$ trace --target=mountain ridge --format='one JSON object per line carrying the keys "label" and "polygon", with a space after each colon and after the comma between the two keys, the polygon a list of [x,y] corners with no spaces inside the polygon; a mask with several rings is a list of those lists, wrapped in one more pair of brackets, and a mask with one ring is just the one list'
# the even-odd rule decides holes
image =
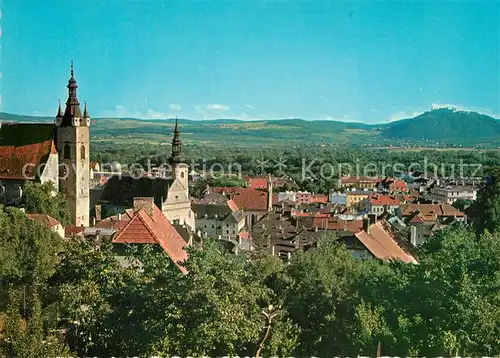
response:
{"label": "mountain ridge", "polygon": [[[340,145],[351,144],[365,146],[413,145],[420,144],[473,145],[477,144],[496,147],[500,144],[500,120],[472,111],[461,111],[445,108],[438,108],[423,113],[415,117],[386,123],[369,124],[358,122],[346,122],[331,120],[307,120],[296,118],[261,120],[242,120],[226,118],[207,120],[188,119],[184,118],[178,119],[182,127],[183,137],[189,142],[199,142],[205,144],[224,145],[254,142],[265,145],[269,142],[291,143],[296,142],[333,143]],[[110,142],[133,138],[149,142],[166,142],[171,135],[175,118],[155,119],[121,118],[94,118],[91,133],[93,140]],[[19,122],[52,122],[55,118],[43,116],[27,116],[0,112],[0,121]]]}

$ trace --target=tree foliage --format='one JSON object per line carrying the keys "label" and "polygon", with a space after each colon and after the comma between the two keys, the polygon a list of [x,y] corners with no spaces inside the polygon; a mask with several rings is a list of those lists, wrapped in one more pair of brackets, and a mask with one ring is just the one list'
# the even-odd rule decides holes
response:
{"label": "tree foliage", "polygon": [[24,187],[22,199],[22,204],[27,213],[40,213],[47,214],[59,221],[64,225],[69,225],[71,221],[69,212],[66,205],[66,199],[63,193],[56,191],[53,183],[49,181],[42,184],[27,182]]}

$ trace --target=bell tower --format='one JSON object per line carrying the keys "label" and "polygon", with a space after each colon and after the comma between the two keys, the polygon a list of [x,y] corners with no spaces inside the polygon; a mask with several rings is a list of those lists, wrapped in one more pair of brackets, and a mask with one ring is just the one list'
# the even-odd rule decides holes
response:
{"label": "bell tower", "polygon": [[60,102],[55,121],[56,127],[56,145],[59,156],[59,186],[61,191],[65,194],[69,211],[70,211],[72,224],[78,226],[89,226],[90,201],[89,190],[89,177],[90,173],[89,154],[89,136],[90,118],[87,111],[87,106],[85,102],[83,116],[80,109],[80,104],[76,93],[78,86],[74,77],[73,62],[71,62],[71,76],[68,82],[68,97],[64,113],[62,112]]}
{"label": "bell tower", "polygon": [[172,169],[172,174],[174,178],[178,179],[183,186],[188,193],[188,172],[189,166],[185,163],[185,159],[182,153],[182,142],[180,136],[178,125],[178,120],[176,119],[174,131],[174,136],[172,142],[172,153],[169,159]]}

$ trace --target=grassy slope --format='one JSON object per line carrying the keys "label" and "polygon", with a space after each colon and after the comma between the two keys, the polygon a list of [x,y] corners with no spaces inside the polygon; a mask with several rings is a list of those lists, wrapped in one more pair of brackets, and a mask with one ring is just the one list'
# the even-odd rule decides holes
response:
{"label": "grassy slope", "polygon": [[[500,121],[490,117],[473,112],[455,112],[444,108],[424,113],[417,117],[386,124],[372,125],[331,121],[307,121],[299,119],[289,119],[262,121],[241,121],[230,119],[203,121],[180,119],[182,139],[187,143],[196,143],[213,146],[265,146],[284,145],[305,142],[321,144],[346,145],[405,145],[426,142],[436,142],[469,145],[486,144],[493,146],[500,145]],[[93,142],[118,143],[142,143],[165,143],[171,141],[174,119],[156,120],[141,120],[130,118],[102,118],[95,120],[90,130]],[[0,113],[0,120],[15,121],[37,121],[52,122],[54,118],[22,116]]]}

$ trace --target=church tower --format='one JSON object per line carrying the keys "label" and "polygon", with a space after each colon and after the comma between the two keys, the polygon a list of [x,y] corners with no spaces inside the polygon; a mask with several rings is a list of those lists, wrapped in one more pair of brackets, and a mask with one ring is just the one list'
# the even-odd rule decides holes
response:
{"label": "church tower", "polygon": [[59,188],[65,194],[71,217],[72,224],[78,226],[89,226],[89,221],[90,202],[89,191],[89,177],[90,173],[89,156],[89,136],[90,118],[87,111],[87,107],[85,102],[83,116],[80,109],[80,104],[76,93],[78,86],[74,77],[73,62],[71,64],[71,76],[67,85],[68,91],[68,97],[64,113],[62,112],[60,103],[55,121],[56,127],[56,145],[59,156]]}
{"label": "church tower", "polygon": [[172,182],[168,190],[167,198],[162,204],[162,212],[171,223],[177,223],[181,225],[186,225],[191,231],[195,231],[195,223],[194,214],[191,209],[191,203],[189,194],[188,177],[189,168],[182,153],[182,147],[177,118],[176,120],[172,144],[172,152],[169,161],[172,173]]}
{"label": "church tower", "polygon": [[178,127],[178,120],[176,119],[174,131],[174,136],[172,142],[172,152],[171,156],[169,160],[172,170],[172,174],[175,179],[178,179],[188,194],[188,166],[185,162],[185,159],[182,153],[182,143],[180,139],[180,135]]}

